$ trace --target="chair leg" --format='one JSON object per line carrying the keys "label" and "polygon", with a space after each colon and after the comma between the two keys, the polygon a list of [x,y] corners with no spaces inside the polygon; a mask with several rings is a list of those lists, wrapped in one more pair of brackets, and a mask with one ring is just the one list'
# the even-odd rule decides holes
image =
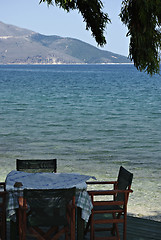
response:
{"label": "chair leg", "polygon": [[6,240],[6,217],[5,213],[1,212],[0,215],[1,220],[0,225],[0,239],[5,240]]}
{"label": "chair leg", "polygon": [[123,240],[126,240],[126,232],[127,220],[127,216],[126,211],[124,215],[124,219],[123,232]]}
{"label": "chair leg", "polygon": [[95,215],[91,214],[90,221],[90,240],[94,240],[94,216]]}
{"label": "chair leg", "polygon": [[70,236],[71,234],[70,238],[71,240],[75,240],[75,209],[76,208],[72,209],[71,217],[70,230]]}
{"label": "chair leg", "polygon": [[68,234],[70,233],[66,232],[65,235],[65,240],[69,240],[69,235]]}
{"label": "chair leg", "polygon": [[25,240],[26,238],[26,223],[27,225],[26,220],[26,211],[23,211],[19,210],[18,219],[19,217],[19,240]]}
{"label": "chair leg", "polygon": [[120,236],[118,228],[118,224],[116,222],[116,227],[115,225],[116,231],[117,239],[120,240]]}
{"label": "chair leg", "polygon": [[6,222],[5,220],[2,224],[2,240],[6,240]]}
{"label": "chair leg", "polygon": [[[111,233],[114,237],[116,235],[118,240],[120,240],[120,237],[118,228],[118,224],[117,223],[113,223],[113,227]],[[111,214],[113,215],[113,219],[119,218],[119,215],[117,218],[115,213]]]}
{"label": "chair leg", "polygon": [[[113,225],[111,232],[112,235],[115,236],[116,228],[116,224],[114,222]],[[113,219],[115,219],[116,218],[115,213],[112,213]]]}

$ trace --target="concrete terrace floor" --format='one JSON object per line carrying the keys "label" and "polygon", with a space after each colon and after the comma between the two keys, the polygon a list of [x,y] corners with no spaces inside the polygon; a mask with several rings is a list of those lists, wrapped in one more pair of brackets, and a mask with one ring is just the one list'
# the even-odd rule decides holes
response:
{"label": "concrete terrace floor", "polygon": [[[140,218],[129,216],[128,215],[127,222],[127,240],[161,240],[161,222],[151,220]],[[7,225],[7,240],[10,240],[9,222]],[[121,239],[122,239],[122,226],[123,225],[119,226]],[[84,239],[84,240],[88,240],[90,239],[90,235],[88,233]],[[101,236],[106,236],[103,234],[101,234]],[[36,238],[32,238],[33,240]],[[61,240],[63,239],[65,238],[61,238]]]}
{"label": "concrete terrace floor", "polygon": [[[161,222],[151,220],[140,218],[129,216],[127,218],[127,240],[161,240]],[[121,239],[123,239],[122,236],[122,225],[119,226],[119,227]],[[89,240],[90,238],[90,237],[89,235],[84,239]],[[105,236],[103,233],[101,236]]]}

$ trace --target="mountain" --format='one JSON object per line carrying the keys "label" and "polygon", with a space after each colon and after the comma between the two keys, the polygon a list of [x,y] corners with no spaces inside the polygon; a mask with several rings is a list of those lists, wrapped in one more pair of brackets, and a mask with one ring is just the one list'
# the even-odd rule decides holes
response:
{"label": "mountain", "polygon": [[79,40],[71,38],[64,38],[56,35],[48,36],[37,33],[36,32],[0,22],[0,64],[56,64],[60,63],[67,64],[80,64],[113,63],[130,63],[130,61],[124,56],[112,53],[112,52],[101,50],[91,45]]}

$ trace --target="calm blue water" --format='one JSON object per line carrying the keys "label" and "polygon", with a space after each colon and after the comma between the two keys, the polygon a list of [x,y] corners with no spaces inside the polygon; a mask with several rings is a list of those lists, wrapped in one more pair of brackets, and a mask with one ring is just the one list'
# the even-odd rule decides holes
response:
{"label": "calm blue water", "polygon": [[161,220],[161,206],[160,202],[161,196],[161,84],[161,76],[149,77],[143,73],[138,72],[132,65],[76,65],[74,66],[62,65],[56,66],[0,66],[0,168],[1,180],[4,180],[8,172],[15,168],[15,162],[16,158],[58,158],[58,172],[76,172],[94,175],[100,180],[106,180],[116,179],[120,165],[122,165],[134,173],[133,188],[134,192],[131,196],[129,202],[129,212],[133,213],[136,211],[139,216],[152,216],[154,219]]}

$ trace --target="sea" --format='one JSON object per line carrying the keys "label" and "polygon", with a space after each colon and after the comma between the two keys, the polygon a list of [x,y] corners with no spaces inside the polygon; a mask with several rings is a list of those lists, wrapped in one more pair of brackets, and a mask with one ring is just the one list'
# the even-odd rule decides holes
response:
{"label": "sea", "polygon": [[152,77],[143,72],[138,72],[133,65],[113,64],[109,65],[0,65],[0,181],[4,181],[8,173],[16,168],[16,159],[45,159],[56,158],[58,162],[58,172],[74,172],[94,176],[99,180],[116,180],[121,165],[134,174],[132,186],[133,192],[129,197],[128,208],[128,213],[140,217],[148,218],[161,221],[161,75],[156,75]]}

